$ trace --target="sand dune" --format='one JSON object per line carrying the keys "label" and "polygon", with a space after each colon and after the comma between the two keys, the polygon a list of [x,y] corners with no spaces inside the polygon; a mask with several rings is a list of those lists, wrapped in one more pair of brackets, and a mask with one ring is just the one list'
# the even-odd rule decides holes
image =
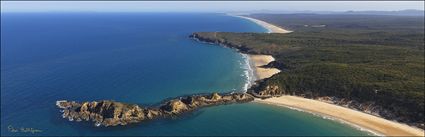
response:
{"label": "sand dune", "polygon": [[280,70],[275,68],[263,68],[260,66],[266,65],[271,62],[275,60],[272,56],[268,55],[250,55],[250,58],[253,63],[254,63],[255,67],[255,71],[257,78],[257,79],[261,79],[268,78],[274,75],[275,74],[280,72]]}

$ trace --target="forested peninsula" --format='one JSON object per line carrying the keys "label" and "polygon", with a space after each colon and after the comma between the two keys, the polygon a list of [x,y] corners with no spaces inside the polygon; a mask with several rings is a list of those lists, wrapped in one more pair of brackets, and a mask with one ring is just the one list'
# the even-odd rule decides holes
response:
{"label": "forested peninsula", "polygon": [[424,128],[424,17],[368,15],[327,15],[305,14],[255,14],[249,16],[263,20],[293,31],[287,34],[271,33],[244,33],[222,32],[194,32],[191,37],[201,41],[213,43],[237,49],[242,53],[271,55],[277,59],[265,66],[277,68],[283,71],[270,78],[258,81],[248,92],[255,96],[262,98],[284,95],[296,95],[316,99],[327,100],[337,104],[389,119]]}

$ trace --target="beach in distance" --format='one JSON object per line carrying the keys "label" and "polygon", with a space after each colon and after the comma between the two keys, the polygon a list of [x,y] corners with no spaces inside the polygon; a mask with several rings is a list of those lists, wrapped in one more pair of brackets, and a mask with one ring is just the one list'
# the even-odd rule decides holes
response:
{"label": "beach in distance", "polygon": [[236,17],[237,17],[249,20],[258,24],[259,25],[260,25],[268,30],[268,33],[288,33],[292,32],[292,31],[284,29],[284,28],[277,26],[273,24],[268,23],[264,21],[253,18],[237,15],[233,15]]}
{"label": "beach in distance", "polygon": [[[0,124],[1,136],[409,136],[425,136],[424,104],[425,92],[424,37],[423,2],[395,2],[388,5],[384,2],[281,2],[241,1],[223,2],[219,1],[187,2],[70,2],[2,2],[1,21],[1,111]],[[408,4],[414,4],[414,10],[409,10]]]}

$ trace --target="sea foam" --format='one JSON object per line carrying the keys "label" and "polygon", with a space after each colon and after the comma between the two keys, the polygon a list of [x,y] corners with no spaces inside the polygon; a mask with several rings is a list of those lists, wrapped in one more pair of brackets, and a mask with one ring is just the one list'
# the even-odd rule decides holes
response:
{"label": "sea foam", "polygon": [[254,70],[253,68],[254,68],[253,64],[250,59],[249,55],[245,54],[242,54],[241,52],[242,57],[244,61],[242,64],[242,66],[244,70],[245,81],[246,81],[244,85],[243,84],[243,89],[246,93],[248,89],[249,88],[253,85],[254,81],[255,83],[256,78],[254,74]]}

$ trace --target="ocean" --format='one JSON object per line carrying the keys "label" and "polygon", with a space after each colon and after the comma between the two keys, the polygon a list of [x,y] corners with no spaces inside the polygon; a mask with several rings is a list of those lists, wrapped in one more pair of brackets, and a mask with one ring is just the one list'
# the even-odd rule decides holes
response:
{"label": "ocean", "polygon": [[[340,122],[323,118],[319,116],[282,107],[255,103],[236,104],[204,108],[177,118],[160,119],[126,126],[96,128],[91,122],[70,122],[62,117],[54,102],[60,100],[88,101],[101,100],[111,100],[139,104],[145,106],[154,105],[167,98],[197,93],[226,92],[243,92],[253,77],[246,56],[232,49],[198,42],[189,38],[191,32],[210,31],[251,32],[268,32],[265,28],[247,20],[222,14],[208,13],[94,13],[87,12],[53,13],[1,13],[1,135],[11,136],[34,135],[76,136],[87,135],[133,135],[369,135],[367,133]],[[21,128],[31,128],[38,131],[34,133],[10,130]]]}

